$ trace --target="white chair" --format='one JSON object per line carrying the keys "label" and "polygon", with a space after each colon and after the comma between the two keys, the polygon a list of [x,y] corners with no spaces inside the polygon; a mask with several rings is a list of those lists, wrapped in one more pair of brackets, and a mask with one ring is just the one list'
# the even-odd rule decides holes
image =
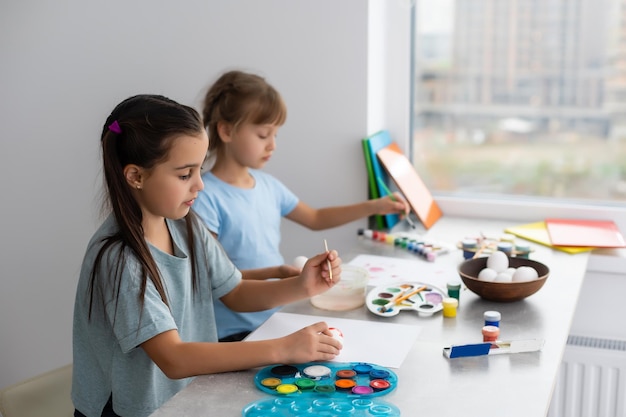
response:
{"label": "white chair", "polygon": [[4,417],[73,417],[74,409],[70,395],[71,391],[72,369],[72,363],[59,368],[17,383],[0,390],[0,414]]}

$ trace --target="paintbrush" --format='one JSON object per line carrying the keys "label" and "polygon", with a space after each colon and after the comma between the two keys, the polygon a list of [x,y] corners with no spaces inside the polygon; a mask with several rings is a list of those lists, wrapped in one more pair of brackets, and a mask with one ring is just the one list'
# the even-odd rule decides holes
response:
{"label": "paintbrush", "polygon": [[474,254],[472,258],[473,259],[478,258],[482,253],[485,249],[489,247],[489,243],[488,242],[484,242],[481,246]]}
{"label": "paintbrush", "polygon": [[[329,277],[331,282],[333,281],[333,277],[331,264],[329,260],[327,258],[327,264],[329,271]],[[324,243],[326,252],[329,252],[327,243],[326,239],[324,239]]]}
{"label": "paintbrush", "polygon": [[380,307],[379,311],[383,313],[387,311],[394,305],[400,304],[400,303],[421,292],[429,288],[426,286],[422,286],[414,290],[404,294],[390,301],[384,305]]}
{"label": "paintbrush", "polygon": [[[377,177],[377,180],[380,186],[385,192],[387,194],[388,194],[392,201],[398,201],[397,199],[389,189],[380,177]],[[416,229],[417,227],[410,217],[410,209],[408,213],[404,216],[404,218],[407,222],[411,228]]]}
{"label": "paintbrush", "polygon": [[412,285],[409,285],[405,288],[399,293],[392,298],[384,305],[379,308],[379,312],[383,312],[387,311],[385,307],[389,305],[395,305],[396,301],[405,295],[409,292],[414,288]]}

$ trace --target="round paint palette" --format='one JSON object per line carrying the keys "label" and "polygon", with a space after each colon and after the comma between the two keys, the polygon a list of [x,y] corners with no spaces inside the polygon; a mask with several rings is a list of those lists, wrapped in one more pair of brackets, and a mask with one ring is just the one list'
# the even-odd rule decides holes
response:
{"label": "round paint palette", "polygon": [[394,285],[379,286],[370,291],[366,297],[366,307],[373,313],[380,316],[389,317],[397,315],[400,311],[407,310],[417,311],[419,316],[426,317],[433,315],[443,309],[442,300],[447,297],[447,292],[427,283],[413,282]]}
{"label": "round paint palette", "polygon": [[359,362],[316,362],[298,365],[274,365],[263,368],[255,375],[255,384],[260,390],[273,395],[292,397],[313,397],[322,398],[326,397],[353,398],[366,398],[384,395],[392,391],[397,386],[397,376],[393,371],[377,365]]}
{"label": "round paint palette", "polygon": [[242,412],[242,417],[259,417],[263,416],[290,417],[307,416],[311,415],[324,416],[371,417],[376,416],[383,417],[400,417],[401,415],[399,408],[393,404],[375,399],[363,398],[353,398],[355,399],[333,397],[323,398],[300,398],[286,397],[274,398],[275,397],[255,401],[245,406]]}

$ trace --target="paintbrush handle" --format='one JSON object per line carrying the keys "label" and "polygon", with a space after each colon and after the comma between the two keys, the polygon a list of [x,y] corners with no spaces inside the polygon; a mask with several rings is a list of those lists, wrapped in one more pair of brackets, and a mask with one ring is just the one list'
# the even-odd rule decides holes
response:
{"label": "paintbrush handle", "polygon": [[397,303],[399,299],[406,295],[408,291],[412,288],[406,288],[394,297],[392,298],[386,303],[380,307],[380,310],[384,312],[387,308],[389,308]]}
{"label": "paintbrush handle", "polygon": [[425,286],[423,286],[405,295],[398,298],[394,303],[395,304],[397,304],[405,300],[422,291],[428,288]]}

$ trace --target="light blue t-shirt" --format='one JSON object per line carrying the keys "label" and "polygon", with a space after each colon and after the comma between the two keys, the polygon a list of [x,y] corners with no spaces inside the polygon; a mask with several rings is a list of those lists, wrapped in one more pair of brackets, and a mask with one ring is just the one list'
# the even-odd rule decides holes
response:
{"label": "light blue t-shirt", "polygon": [[[219,241],[234,264],[241,270],[275,266],[285,264],[279,248],[281,236],[280,231],[281,219],[296,207],[298,199],[289,189],[273,176],[258,170],[249,170],[255,181],[255,186],[250,189],[235,187],[222,181],[210,172],[204,173],[202,177],[205,187],[196,200],[193,207],[194,211],[204,220],[210,231],[216,233]],[[250,313],[238,313],[229,309],[219,300],[214,307],[218,326],[218,336],[221,338],[246,331],[253,331],[268,318],[276,309]]]}
{"label": "light blue t-shirt", "polygon": [[75,301],[73,328],[73,365],[72,398],[75,408],[89,417],[99,417],[108,399],[112,395],[114,412],[125,417],[143,417],[149,415],[190,382],[191,378],[176,380],[169,379],[138,345],[167,330],[177,329],[184,342],[217,342],[217,336],[213,305],[215,301],[232,290],[241,281],[241,274],[200,221],[196,220],[194,244],[197,260],[198,291],[192,290],[191,268],[185,220],[167,220],[174,248],[174,257],[150,245],[150,249],[161,274],[170,308],[161,299],[153,284],[148,280],[142,310],[139,301],[141,270],[137,259],[127,247],[124,252],[126,260],[122,268],[117,301],[112,280],[120,253],[118,243],[107,249],[100,265],[90,319],[88,318],[90,305],[89,288],[92,268],[103,238],[116,232],[117,226],[113,216],[109,216],[90,240],[82,265]]}

